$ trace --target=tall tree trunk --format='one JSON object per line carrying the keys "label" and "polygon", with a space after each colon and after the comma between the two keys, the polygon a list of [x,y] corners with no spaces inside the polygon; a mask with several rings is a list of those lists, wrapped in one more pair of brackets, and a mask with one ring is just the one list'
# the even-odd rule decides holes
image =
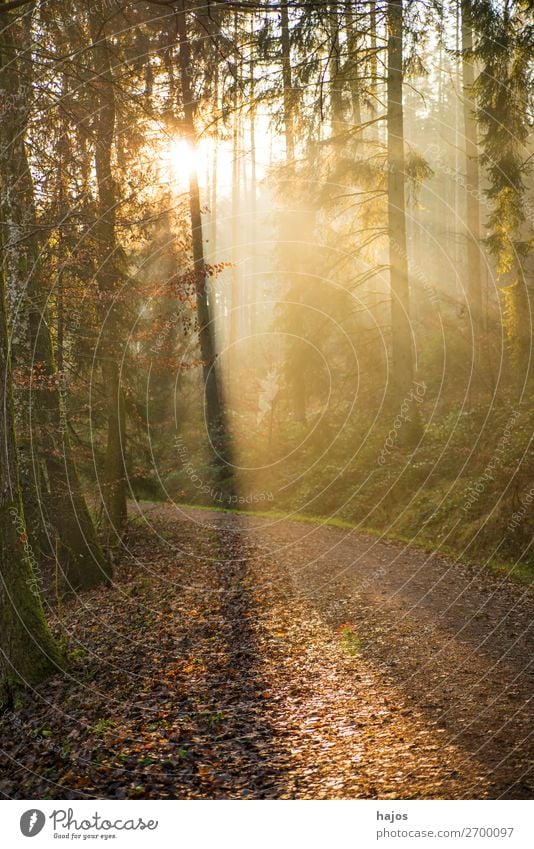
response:
{"label": "tall tree trunk", "polygon": [[[210,164],[210,210],[208,222],[208,240],[209,248],[207,252],[209,261],[213,264],[217,264],[218,238],[218,184],[219,138],[215,135],[213,145],[213,153]],[[209,290],[208,300],[210,309],[210,316],[214,326],[214,341],[215,351],[220,348],[220,339],[224,337],[225,332],[224,309],[224,295],[217,291],[217,281],[212,281]]]}
{"label": "tall tree trunk", "polygon": [[[294,198],[295,156],[295,105],[291,59],[291,44],[288,6],[284,3],[281,7],[281,31],[283,95],[284,110],[285,166],[287,174],[286,194],[288,198]],[[290,281],[288,296],[289,301],[293,302],[289,307],[295,322],[295,327],[299,326],[301,308],[298,304],[302,301],[303,295],[301,277],[293,275],[295,264],[295,212],[290,209],[283,211],[280,217],[283,248],[282,254],[284,269],[288,273]],[[306,410],[307,392],[305,370],[299,363],[302,359],[302,353],[305,343],[298,339],[294,338],[289,341],[286,364],[292,389],[292,398],[295,417],[303,425],[306,421]]]}
{"label": "tall tree trunk", "polygon": [[250,273],[251,281],[249,288],[250,293],[249,300],[249,330],[251,334],[255,334],[257,327],[258,296],[257,287],[257,234],[258,230],[257,213],[257,156],[256,133],[255,86],[254,46],[254,37],[255,17],[251,14],[250,27],[250,39],[251,43],[249,64],[250,82],[250,110],[249,114],[250,130],[251,170],[250,195],[250,208],[248,237],[252,252]]}
{"label": "tall tree trunk", "polygon": [[403,0],[387,0],[388,30],[387,117],[388,191],[388,212],[391,306],[392,360],[392,388],[395,396],[398,400],[406,393],[413,378],[413,352],[410,315],[405,203],[405,176],[402,61],[403,57]]}
{"label": "tall tree trunk", "polygon": [[341,71],[340,30],[336,3],[330,7],[328,20],[330,25],[330,63],[329,61],[331,114],[332,136],[334,140],[344,132],[345,128],[343,104],[343,83]]}
{"label": "tall tree trunk", "polygon": [[351,96],[352,116],[352,122],[355,127],[361,125],[361,113],[360,90],[359,72],[358,65],[359,60],[358,41],[354,17],[353,0],[346,0],[345,5],[345,16],[349,82],[349,87]]}
{"label": "tall tree trunk", "polygon": [[[229,336],[230,354],[229,361],[235,364],[237,351],[236,345],[239,335],[241,299],[241,291],[240,268],[238,264],[238,246],[240,227],[241,159],[240,141],[241,137],[241,116],[239,108],[239,87],[240,75],[237,69],[234,82],[235,90],[233,103],[232,154],[231,226],[231,257],[232,261],[231,278],[230,323],[230,332]],[[237,20],[234,24],[236,41],[237,39]]]}
{"label": "tall tree trunk", "polygon": [[126,435],[123,388],[121,384],[122,330],[120,323],[120,311],[117,301],[121,288],[122,276],[118,263],[118,248],[116,240],[116,191],[111,160],[116,118],[114,84],[107,38],[102,28],[104,19],[102,4],[90,8],[90,23],[98,97],[95,133],[95,168],[98,193],[98,217],[95,229],[100,254],[96,276],[100,292],[104,297],[103,324],[100,346],[103,379],[106,397],[107,433],[105,465],[103,472],[103,491],[106,516],[106,543],[111,547],[120,540],[126,523],[127,509]]}
{"label": "tall tree trunk", "polygon": [[[373,118],[376,114],[379,94],[378,91],[378,57],[377,34],[377,27],[376,4],[375,0],[371,0],[369,8],[370,44],[370,80],[371,112]],[[372,135],[377,136],[376,124]]]}
{"label": "tall tree trunk", "polygon": [[[209,286],[204,255],[202,217],[198,176],[195,169],[191,169],[189,176],[189,195],[192,238],[193,265],[195,273],[196,298],[198,330],[203,372],[205,405],[209,439],[215,450],[214,458],[218,466],[225,466],[220,457],[227,457],[230,447],[223,407],[213,321],[211,320],[208,293]],[[191,47],[187,30],[186,3],[182,0],[181,8],[177,10],[176,18],[179,41],[179,65],[184,117],[184,128],[188,142],[193,150],[197,150],[197,140],[195,128],[195,103],[190,78],[192,64]]]}
{"label": "tall tree trunk", "polygon": [[282,54],[283,95],[284,111],[284,122],[286,153],[286,162],[292,166],[294,163],[295,152],[294,129],[294,95],[292,83],[291,54],[290,56],[290,37],[288,7],[284,2],[281,7],[281,32]]}
{"label": "tall tree trunk", "polygon": [[[12,387],[6,314],[5,281],[3,268],[0,268],[0,704],[12,702],[12,689],[19,683],[35,684],[59,667],[60,657],[58,649],[48,629],[40,599],[38,579],[29,556],[32,550],[28,545],[25,528],[24,514],[18,478],[17,457],[13,420]],[[5,17],[0,15],[0,25],[5,26]]]}
{"label": "tall tree trunk", "polygon": [[460,220],[461,216],[460,212],[462,196],[460,184],[463,165],[462,151],[463,141],[462,122],[463,124],[462,99],[458,90],[461,84],[462,72],[460,53],[461,49],[462,28],[461,23],[461,0],[455,0],[456,4],[455,15],[455,54],[454,58],[455,68],[454,77],[455,75],[457,93],[454,102],[454,139],[453,144],[455,177],[452,187],[452,201],[450,205],[451,221],[451,229],[450,234],[452,238],[451,250],[453,266],[457,271],[454,277],[456,289],[455,296],[458,302],[462,301],[462,276],[461,271],[464,255],[461,246],[462,237]]}
{"label": "tall tree trunk", "polygon": [[[209,202],[210,208],[208,234],[209,247],[208,254],[212,263],[217,263],[217,215],[218,193],[218,176],[217,172],[218,164],[218,152],[219,136],[217,132],[213,138],[213,154],[209,166],[211,170],[210,177],[210,183]],[[219,111],[219,69],[217,64],[214,73],[214,102],[215,110]],[[212,312],[212,318],[216,321],[217,319],[215,307]],[[215,297],[214,292],[212,297]]]}
{"label": "tall tree trunk", "polygon": [[[39,505],[41,513],[56,531],[59,563],[68,584],[73,590],[93,586],[110,577],[110,571],[97,538],[95,529],[82,492],[75,465],[60,396],[60,380],[54,360],[46,303],[46,294],[41,276],[34,201],[34,189],[25,146],[25,133],[30,89],[21,82],[28,79],[28,68],[22,73],[15,60],[16,54],[23,52],[23,46],[14,43],[15,26],[21,26],[24,43],[29,43],[31,34],[27,15],[18,25],[4,20],[0,45],[4,91],[10,91],[15,107],[5,115],[0,126],[0,173],[2,184],[2,209],[4,222],[5,266],[11,302],[18,304],[13,324],[15,364],[23,372],[23,382],[27,389],[20,402],[32,452],[37,445],[37,457],[31,457],[34,468],[43,460],[48,478],[49,492],[47,503]],[[23,320],[23,333],[15,326],[20,314]],[[37,485],[30,479],[26,486]]]}
{"label": "tall tree trunk", "polygon": [[479,350],[483,316],[482,301],[480,229],[479,183],[477,132],[472,90],[475,79],[474,63],[471,54],[473,47],[473,35],[471,15],[471,3],[467,0],[462,0],[461,7],[463,109],[464,121],[466,169],[466,189],[465,196],[466,208],[468,295],[474,330],[475,363],[479,360],[480,350]]}

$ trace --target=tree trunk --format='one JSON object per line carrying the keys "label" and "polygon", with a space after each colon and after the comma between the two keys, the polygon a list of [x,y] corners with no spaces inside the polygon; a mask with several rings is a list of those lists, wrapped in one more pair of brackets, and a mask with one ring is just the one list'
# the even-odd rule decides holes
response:
{"label": "tree trunk", "polygon": [[353,4],[353,0],[346,0],[345,5],[345,14],[348,68],[349,80],[349,86],[351,95],[352,115],[352,123],[355,128],[361,125],[361,113],[360,90],[359,73],[358,64],[359,60],[358,39],[355,26]]}
{"label": "tree trunk", "polygon": [[[377,34],[376,4],[375,0],[371,0],[369,7],[370,45],[371,50],[370,61],[370,82],[369,91],[372,105],[371,108],[371,113],[373,117],[376,115],[379,97],[378,86],[378,57]],[[372,135],[377,135],[376,124]]]}
{"label": "tree trunk", "polygon": [[335,3],[330,9],[330,13],[328,18],[330,25],[330,60],[329,64],[330,84],[331,120],[331,130],[333,139],[336,140],[346,129],[344,120],[343,99],[343,83],[341,71],[340,38],[338,15]]}
{"label": "tree trunk", "polygon": [[[288,198],[294,198],[295,154],[295,107],[291,61],[291,44],[289,24],[288,5],[281,5],[281,36],[285,147],[285,166],[287,174],[286,194]],[[299,327],[301,318],[299,305],[303,299],[303,285],[301,276],[294,275],[296,250],[295,241],[295,207],[292,203],[289,208],[282,211],[280,218],[280,227],[283,247],[282,251],[283,267],[289,277],[288,298],[290,302],[289,311],[295,327]],[[307,416],[307,392],[305,368],[301,364],[304,342],[296,338],[291,338],[288,344],[287,365],[289,381],[292,387],[292,397],[295,419],[305,425]]]}
{"label": "tree trunk", "polygon": [[122,336],[117,299],[121,289],[122,275],[118,265],[118,251],[115,228],[116,189],[112,171],[111,159],[116,117],[114,85],[107,39],[102,29],[104,16],[100,5],[91,9],[90,21],[95,70],[98,81],[98,101],[95,134],[95,168],[98,191],[98,218],[95,231],[100,253],[96,277],[100,292],[104,296],[102,316],[103,326],[100,345],[100,353],[106,398],[107,430],[106,460],[103,475],[103,492],[106,517],[106,541],[109,548],[119,542],[125,527],[127,516],[126,434],[123,391],[121,383]]}
{"label": "tree trunk", "polygon": [[59,667],[60,657],[58,649],[48,629],[40,598],[38,578],[34,571],[31,559],[32,550],[27,541],[23,508],[18,480],[17,455],[14,431],[11,375],[6,314],[5,281],[3,269],[0,269],[0,704],[12,702],[12,690],[18,683],[35,684]]}
{"label": "tree trunk", "polygon": [[[210,179],[210,190],[209,194],[210,202],[210,208],[208,232],[208,236],[209,246],[208,255],[212,263],[217,263],[217,215],[218,193],[218,176],[217,172],[218,162],[218,156],[219,134],[217,133],[213,138],[213,153],[210,165],[211,170]],[[214,74],[214,105],[216,110],[219,110],[219,73],[217,64]],[[217,318],[215,303],[212,302],[212,317],[216,322]]]}
{"label": "tree trunk", "polygon": [[[241,137],[240,129],[241,118],[238,99],[239,89],[239,71],[236,71],[234,100],[233,104],[232,153],[232,184],[231,207],[231,257],[232,261],[231,278],[230,323],[230,330],[229,339],[230,353],[229,362],[235,365],[237,352],[236,344],[239,338],[241,298],[241,291],[240,268],[238,262],[238,247],[240,228],[240,205],[241,183],[240,179],[241,159],[240,141]],[[237,24],[236,27],[235,25],[237,39]]]}
{"label": "tree trunk", "polygon": [[465,194],[466,210],[467,262],[468,283],[467,288],[469,307],[472,316],[474,335],[475,360],[478,361],[480,353],[479,349],[483,315],[482,306],[480,227],[479,181],[477,132],[472,89],[475,78],[474,62],[470,54],[473,47],[473,33],[469,0],[462,0],[461,7],[463,110],[464,120],[466,169],[466,190]]}
{"label": "tree trunk", "polygon": [[283,94],[284,110],[284,119],[286,154],[286,162],[292,166],[294,162],[295,153],[294,130],[294,96],[292,84],[292,75],[290,49],[290,38],[289,25],[288,6],[284,3],[281,7],[281,31],[282,53]]}
{"label": "tree trunk", "polygon": [[[21,51],[15,43],[13,25],[4,19],[0,45],[4,90],[10,92],[15,106],[4,117],[0,127],[0,172],[2,183],[2,207],[6,245],[5,264],[10,301],[17,304],[13,325],[15,364],[22,373],[21,381],[26,388],[20,399],[26,435],[30,442],[32,468],[39,468],[42,458],[48,478],[48,503],[39,503],[41,520],[48,520],[57,533],[57,540],[48,540],[49,552],[54,550],[56,542],[60,567],[70,588],[79,589],[94,586],[111,575],[97,538],[95,529],[82,492],[73,457],[65,417],[62,412],[60,394],[60,378],[55,365],[46,306],[46,294],[41,277],[35,213],[33,184],[24,142],[30,89],[21,81],[28,78],[28,68],[21,74],[14,57]],[[33,501],[32,487],[39,489],[39,480],[35,477],[26,481],[29,502]],[[22,23],[24,44],[31,36],[27,16]],[[22,331],[16,324],[22,316]]]}
{"label": "tree trunk", "polygon": [[251,174],[250,188],[248,241],[251,247],[251,262],[249,292],[249,331],[253,336],[257,329],[258,296],[257,285],[257,256],[258,252],[257,237],[258,226],[257,217],[257,159],[256,136],[255,81],[254,50],[253,52],[255,17],[251,14],[250,29],[250,39],[251,43],[249,67],[250,81],[250,110],[249,114],[250,128]]}
{"label": "tree trunk", "polygon": [[[220,459],[228,456],[230,448],[223,407],[218,364],[215,343],[214,324],[211,319],[208,295],[208,280],[204,255],[202,220],[200,194],[196,169],[191,169],[189,176],[189,195],[192,238],[193,265],[195,273],[196,297],[198,330],[203,372],[205,405],[208,433],[217,465],[224,466],[228,464]],[[184,117],[184,127],[188,143],[194,151],[198,147],[195,129],[195,104],[190,79],[192,63],[191,50],[186,21],[186,3],[182,1],[181,9],[177,11],[176,17],[179,40],[179,65]]]}
{"label": "tree trunk", "polygon": [[403,108],[403,72],[402,68],[403,50],[403,0],[388,0],[387,8],[388,18],[388,38],[387,109],[388,198],[389,251],[390,259],[392,358],[392,390],[398,400],[408,391],[413,378],[413,350],[410,315],[405,204],[405,174]]}

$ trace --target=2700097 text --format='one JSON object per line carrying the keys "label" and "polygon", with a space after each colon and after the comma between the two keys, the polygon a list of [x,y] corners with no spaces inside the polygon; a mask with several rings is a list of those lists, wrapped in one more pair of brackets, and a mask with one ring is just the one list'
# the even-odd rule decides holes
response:
{"label": "2700097 text", "polygon": [[460,829],[440,830],[436,831],[419,829],[385,829],[377,830],[377,840],[384,839],[407,838],[428,838],[439,839],[450,838],[454,839],[463,838],[510,838],[514,831],[513,827],[483,827],[466,826]]}

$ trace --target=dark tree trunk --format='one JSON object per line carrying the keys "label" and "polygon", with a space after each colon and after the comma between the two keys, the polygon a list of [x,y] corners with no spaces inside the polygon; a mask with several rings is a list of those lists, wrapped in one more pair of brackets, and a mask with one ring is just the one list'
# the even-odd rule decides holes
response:
{"label": "dark tree trunk", "polygon": [[352,124],[356,127],[361,125],[361,99],[360,94],[358,37],[354,19],[353,0],[346,0],[345,7],[345,15],[348,61],[348,76],[352,110]]}
{"label": "dark tree trunk", "polygon": [[294,129],[294,94],[293,90],[290,48],[290,39],[288,6],[284,3],[281,7],[281,31],[282,53],[283,92],[284,112],[284,119],[286,154],[286,162],[291,165],[294,163],[295,152]]}
{"label": "dark tree trunk", "polygon": [[9,347],[6,315],[5,282],[3,269],[0,269],[0,704],[12,701],[12,689],[19,684],[35,684],[59,667],[60,657],[58,649],[48,629],[40,598],[38,577],[34,572],[30,556],[31,550],[26,537],[24,514],[18,480],[17,453],[14,431],[12,396],[12,381],[9,357]]}
{"label": "dark tree trunk", "polygon": [[[233,105],[232,160],[231,232],[231,256],[232,260],[231,279],[230,322],[230,332],[229,336],[230,352],[229,360],[234,366],[237,360],[238,353],[236,345],[240,334],[241,316],[241,278],[238,260],[238,246],[240,231],[241,157],[241,116],[239,108],[239,71],[236,71],[234,100]],[[237,21],[235,27],[237,40]]]}
{"label": "dark tree trunk", "polygon": [[[46,293],[41,276],[32,180],[24,142],[30,89],[21,82],[27,78],[27,67],[22,74],[14,59],[21,47],[13,41],[14,25],[4,20],[1,45],[3,89],[10,91],[15,107],[4,116],[0,128],[0,174],[2,182],[2,209],[4,222],[5,263],[10,304],[16,304],[12,330],[14,340],[13,349],[17,368],[22,371],[24,388],[21,392],[19,405],[25,438],[29,440],[31,468],[38,469],[43,461],[48,478],[48,497],[38,504],[41,521],[47,520],[57,534],[57,540],[48,540],[49,553],[57,550],[60,565],[68,585],[74,590],[94,586],[111,575],[97,538],[95,529],[82,492],[73,457],[66,420],[61,407],[60,378],[55,365],[46,305]],[[39,481],[35,474],[25,479],[24,493],[32,506],[35,500],[33,488],[41,498]],[[27,17],[21,24],[23,39],[30,39],[29,21]]]}
{"label": "dark tree trunk", "polygon": [[341,70],[340,39],[340,26],[338,17],[337,6],[334,4],[330,9],[329,19],[330,25],[330,38],[331,42],[330,51],[330,91],[332,136],[334,140],[343,133],[346,129],[344,118],[343,99],[343,82]]}
{"label": "dark tree trunk", "polygon": [[466,190],[465,194],[466,210],[467,264],[468,282],[467,291],[474,332],[475,360],[478,361],[480,353],[479,349],[483,315],[482,304],[480,224],[479,183],[477,132],[472,90],[475,79],[475,71],[472,57],[469,55],[473,47],[473,34],[469,0],[461,0],[461,14],[463,98],[466,168]]}
{"label": "dark tree trunk", "polygon": [[[208,297],[208,280],[204,255],[202,221],[200,195],[197,172],[192,168],[189,177],[189,192],[192,239],[193,264],[195,273],[198,331],[203,370],[204,392],[208,434],[217,458],[221,455],[228,457],[229,448],[227,431],[222,402],[218,363],[215,344],[214,324],[211,318]],[[195,127],[195,104],[190,79],[192,63],[190,42],[187,30],[186,5],[183,1],[181,9],[176,12],[179,41],[179,62],[184,118],[184,127],[188,142],[194,151],[197,146]]]}
{"label": "dark tree trunk", "polygon": [[123,276],[119,267],[116,237],[116,192],[111,160],[116,118],[114,85],[107,38],[102,29],[104,17],[101,7],[93,7],[90,20],[96,76],[98,81],[98,105],[95,135],[95,167],[98,192],[98,219],[95,229],[100,254],[96,276],[100,292],[104,296],[102,316],[103,325],[100,346],[100,354],[106,399],[107,431],[106,460],[103,475],[103,490],[106,519],[106,544],[111,547],[121,540],[127,517],[126,433],[123,390],[121,383],[122,337],[119,300]]}
{"label": "dark tree trunk", "polygon": [[408,390],[413,378],[413,350],[410,317],[405,204],[405,176],[402,61],[403,57],[403,0],[389,0],[387,7],[388,16],[387,137],[388,171],[388,216],[391,294],[392,372],[392,390],[397,399],[402,398]]}

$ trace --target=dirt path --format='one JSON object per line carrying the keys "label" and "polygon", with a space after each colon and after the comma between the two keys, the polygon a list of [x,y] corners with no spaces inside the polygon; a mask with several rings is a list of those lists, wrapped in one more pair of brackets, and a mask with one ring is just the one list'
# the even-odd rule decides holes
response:
{"label": "dirt path", "polygon": [[7,798],[444,798],[533,797],[534,787],[529,776],[532,676],[528,630],[532,621],[532,594],[519,586],[418,552],[374,541],[335,528],[155,505],[136,517],[113,588],[85,594],[61,610],[61,630],[69,638],[70,668],[27,696],[23,704],[0,721],[1,764],[0,793]]}
{"label": "dirt path", "polygon": [[[464,795],[521,798],[534,796],[533,730],[534,658],[533,648],[534,598],[532,591],[514,582],[415,549],[370,538],[330,526],[246,517],[186,510],[186,518],[215,527],[235,530],[236,524],[261,553],[260,560],[275,560],[281,573],[279,585],[317,613],[321,621],[335,629],[349,622],[360,643],[358,673],[366,676],[372,698],[363,713],[382,718],[378,725],[392,724],[393,735],[368,729],[394,751],[393,768],[389,759],[378,786],[389,794],[400,778],[404,758],[416,777],[426,782],[425,796]],[[440,752],[441,768],[437,773],[426,759],[425,750]],[[450,775],[458,777],[460,788],[450,786]],[[373,700],[382,695],[379,711]],[[380,775],[382,767],[370,772]]]}

